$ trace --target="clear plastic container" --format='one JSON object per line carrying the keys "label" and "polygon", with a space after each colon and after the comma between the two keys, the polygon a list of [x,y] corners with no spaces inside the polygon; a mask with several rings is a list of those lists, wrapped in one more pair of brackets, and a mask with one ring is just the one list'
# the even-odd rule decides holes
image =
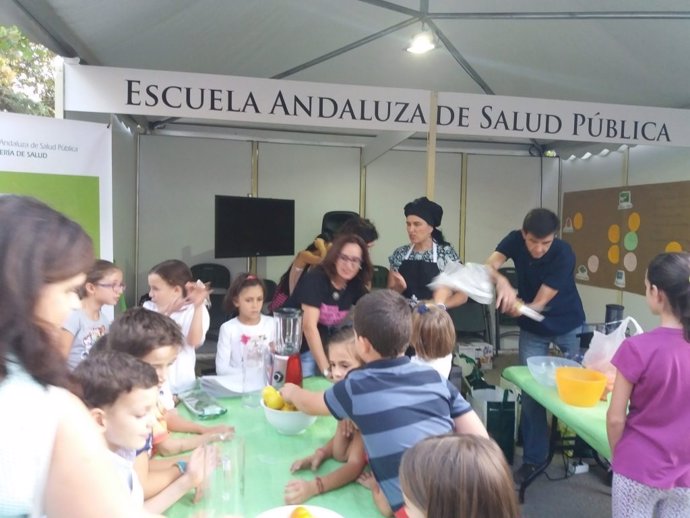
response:
{"label": "clear plastic container", "polygon": [[262,389],[267,385],[265,360],[267,348],[258,340],[251,340],[243,347],[242,368],[242,402],[245,407],[259,407]]}
{"label": "clear plastic container", "polygon": [[218,401],[199,386],[197,381],[197,385],[192,389],[186,391],[179,394],[179,398],[185,406],[196,418],[203,419],[207,419],[216,417],[224,414],[228,411]]}
{"label": "clear plastic container", "polygon": [[531,374],[540,384],[551,387],[556,387],[556,377],[555,373],[557,367],[582,367],[578,362],[566,358],[554,356],[535,356],[527,359],[527,365]]}

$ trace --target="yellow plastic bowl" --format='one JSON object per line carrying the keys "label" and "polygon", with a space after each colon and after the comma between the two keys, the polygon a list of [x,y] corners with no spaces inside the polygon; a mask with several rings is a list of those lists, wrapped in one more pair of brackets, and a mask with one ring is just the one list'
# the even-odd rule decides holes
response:
{"label": "yellow plastic bowl", "polygon": [[582,407],[590,407],[595,405],[600,399],[603,394],[607,381],[606,376],[600,372],[585,368],[569,367],[560,367],[556,369],[556,384],[558,393],[561,400],[570,405]]}

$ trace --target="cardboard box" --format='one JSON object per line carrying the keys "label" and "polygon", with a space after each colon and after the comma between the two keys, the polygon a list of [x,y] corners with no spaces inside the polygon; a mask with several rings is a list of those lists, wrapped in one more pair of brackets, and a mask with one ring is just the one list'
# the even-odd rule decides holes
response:
{"label": "cardboard box", "polygon": [[456,345],[456,350],[459,354],[463,354],[473,359],[479,363],[482,370],[491,370],[493,367],[493,361],[494,349],[493,345],[485,342],[477,341],[470,342],[462,342]]}

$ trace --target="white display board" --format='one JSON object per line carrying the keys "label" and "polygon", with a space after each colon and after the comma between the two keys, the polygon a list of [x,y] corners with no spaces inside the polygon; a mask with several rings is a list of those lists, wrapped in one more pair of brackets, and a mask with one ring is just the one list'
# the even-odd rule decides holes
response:
{"label": "white display board", "polygon": [[94,240],[97,254],[104,259],[113,259],[112,185],[111,178],[112,167],[111,132],[109,125],[0,112],[0,192],[35,196],[81,224]]}

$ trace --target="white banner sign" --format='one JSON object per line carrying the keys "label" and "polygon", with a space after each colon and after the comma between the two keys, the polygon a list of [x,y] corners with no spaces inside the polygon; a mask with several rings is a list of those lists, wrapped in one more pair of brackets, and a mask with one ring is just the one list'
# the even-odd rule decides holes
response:
{"label": "white banner sign", "polygon": [[11,113],[0,113],[0,170],[33,173],[64,174],[104,177],[105,183],[110,184],[111,164],[111,131],[108,125],[104,124],[59,119]]}
{"label": "white banner sign", "polygon": [[[0,113],[0,193],[15,193],[32,195],[66,213],[71,209],[82,218],[67,214],[85,227],[92,222],[98,231],[100,256],[109,259],[113,257],[112,185],[112,138],[110,125],[9,113]],[[85,185],[95,178],[97,182],[94,193],[95,199],[80,199],[81,195],[92,194]]]}
{"label": "white banner sign", "polygon": [[[65,64],[65,110],[77,111],[254,122],[261,123],[381,130],[428,131],[430,117],[430,91],[360,86],[147,70],[95,67]],[[681,110],[513,97],[441,92],[438,96],[437,131],[442,134],[457,134],[475,136],[529,138],[533,139],[680,146],[690,146],[690,110]]]}
{"label": "white banner sign", "polygon": [[[547,140],[559,140],[629,144],[684,146],[690,147],[690,110],[680,110],[620,105],[577,102],[502,96],[491,96],[471,94],[439,93],[438,131],[443,132],[450,125],[458,125],[458,131],[451,130],[446,132],[491,137],[517,137]],[[452,105],[456,107],[457,113],[451,112]]]}

